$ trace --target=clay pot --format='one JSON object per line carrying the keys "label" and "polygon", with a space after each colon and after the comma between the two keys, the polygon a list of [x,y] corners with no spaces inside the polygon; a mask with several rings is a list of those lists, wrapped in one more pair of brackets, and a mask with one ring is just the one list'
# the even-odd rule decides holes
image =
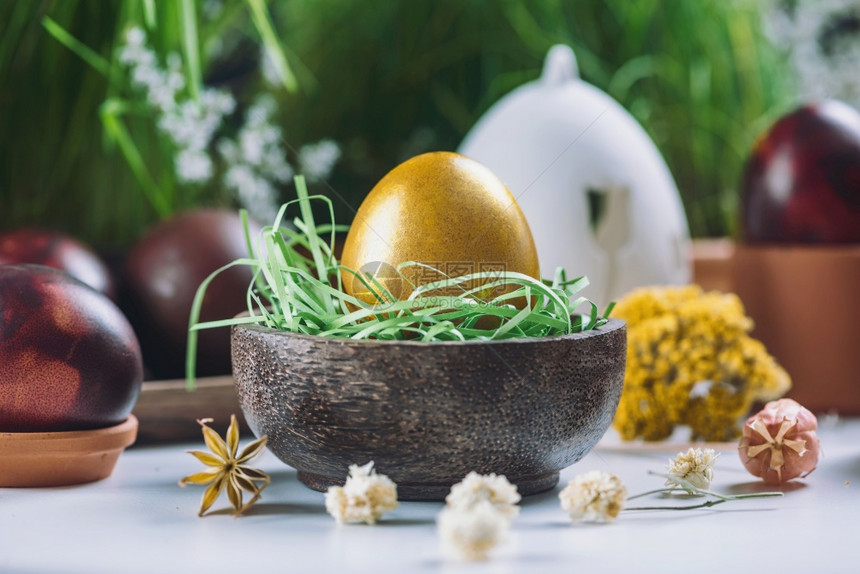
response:
{"label": "clay pot", "polygon": [[551,489],[558,483],[559,471],[579,460],[593,448],[612,421],[622,391],[626,356],[626,325],[615,318],[600,329],[566,336],[515,340],[425,343],[413,341],[369,341],[306,336],[255,326],[233,326],[232,333],[233,371],[240,404],[249,425],[257,436],[268,435],[268,446],[276,456],[299,471],[299,481],[318,491],[343,482],[351,465],[375,461],[377,470],[398,483],[398,496],[404,500],[440,500],[469,472],[505,474],[526,495]]}
{"label": "clay pot", "polygon": [[64,486],[88,483],[106,478],[111,474],[122,451],[135,441],[139,421],[131,415],[120,424],[105,428],[80,431],[0,433],[0,487],[37,487]]}
{"label": "clay pot", "polygon": [[697,239],[692,241],[690,253],[693,272],[692,282],[700,286],[705,292],[714,290],[726,293],[734,292],[732,259],[733,259],[735,246],[733,241],[728,238],[718,238],[716,239]]}
{"label": "clay pot", "polygon": [[738,245],[735,250],[733,265],[733,283],[755,325],[752,335],[761,340],[792,377],[793,387],[787,396],[794,399],[813,412],[835,411],[841,414],[860,414],[860,353],[857,348],[860,337],[860,246],[756,246]]}

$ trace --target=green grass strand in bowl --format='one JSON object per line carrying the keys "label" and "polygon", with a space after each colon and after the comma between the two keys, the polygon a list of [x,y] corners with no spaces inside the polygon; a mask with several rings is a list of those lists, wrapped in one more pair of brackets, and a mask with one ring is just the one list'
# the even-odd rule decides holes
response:
{"label": "green grass strand in bowl", "polygon": [[[398,300],[375,277],[340,266],[334,255],[335,234],[347,228],[330,224],[317,226],[311,207],[312,200],[325,202],[333,221],[333,209],[330,199],[321,195],[309,196],[304,178],[296,176],[297,198],[282,205],[273,225],[264,227],[256,238],[251,237],[246,213],[242,213],[249,253],[248,257],[235,260],[212,273],[199,286],[190,312],[186,372],[189,391],[194,388],[198,331],[244,324],[258,324],[275,329],[308,335],[358,339],[440,341],[462,341],[557,336],[596,328],[606,323],[612,305],[601,315],[593,302],[576,294],[589,284],[585,277],[568,280],[563,269],[557,270],[552,280],[538,280],[521,273],[492,271],[451,277],[432,267],[444,279],[413,287],[408,299]],[[200,311],[206,290],[216,275],[234,266],[249,266],[255,271],[246,295],[248,315],[200,323]],[[379,299],[377,304],[371,305],[343,291],[341,270],[360,281]],[[286,208],[298,203],[301,215],[293,220],[294,230],[282,225]],[[397,266],[402,281],[407,281],[402,272],[406,267],[427,265],[409,260]],[[462,289],[456,296],[436,294],[453,287]],[[521,310],[510,303],[514,300],[527,301]],[[503,293],[493,297],[481,296],[496,289]],[[589,311],[582,315],[576,311],[584,305]]]}

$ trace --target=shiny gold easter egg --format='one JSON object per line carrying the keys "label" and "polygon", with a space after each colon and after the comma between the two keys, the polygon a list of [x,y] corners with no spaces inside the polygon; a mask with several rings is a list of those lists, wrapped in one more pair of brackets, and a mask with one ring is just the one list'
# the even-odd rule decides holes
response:
{"label": "shiny gold easter egg", "polygon": [[[415,287],[443,279],[438,272],[419,266],[407,266],[397,271],[399,264],[406,262],[419,262],[452,277],[481,272],[496,274],[502,271],[523,273],[536,279],[540,277],[537,251],[526,219],[512,194],[495,174],[478,162],[453,152],[431,152],[414,157],[394,168],[376,184],[359,208],[345,242],[341,262],[346,268],[373,276],[394,299],[406,299]],[[343,286],[348,293],[369,304],[379,303],[380,288],[373,286],[374,293],[351,273],[342,270]],[[449,287],[440,293],[451,295],[463,291],[458,287]]]}

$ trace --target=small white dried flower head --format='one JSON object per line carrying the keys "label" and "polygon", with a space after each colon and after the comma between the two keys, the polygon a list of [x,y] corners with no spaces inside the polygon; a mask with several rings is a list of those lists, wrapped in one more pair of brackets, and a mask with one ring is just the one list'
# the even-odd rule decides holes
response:
{"label": "small white dried flower head", "polygon": [[278,213],[277,191],[268,180],[257,175],[255,171],[245,164],[239,163],[228,169],[224,176],[225,185],[236,190],[237,199],[255,221],[273,221]]}
{"label": "small white dried flower head", "polygon": [[510,521],[517,516],[520,510],[517,504],[521,499],[516,486],[510,483],[505,476],[492,473],[488,475],[481,475],[473,471],[468,474],[462,481],[452,486],[451,490],[446,498],[446,502],[449,507],[467,510],[488,501],[498,511]]}
{"label": "small white dried flower head", "polygon": [[271,94],[265,93],[256,98],[255,103],[246,111],[246,123],[247,129],[256,129],[266,126],[277,110],[277,102]]}
{"label": "small white dried flower head", "polygon": [[175,159],[177,176],[179,180],[184,183],[201,183],[206,181],[211,177],[213,169],[212,162],[208,154],[204,151],[189,149],[183,149],[177,154]]}
{"label": "small white dried flower head", "polygon": [[696,493],[688,487],[691,485],[698,489],[707,490],[713,478],[713,466],[719,455],[712,449],[691,448],[686,452],[679,452],[675,458],[669,460],[667,467],[666,487],[679,487],[688,491],[691,495]]}
{"label": "small white dried flower head", "polygon": [[325,495],[326,510],[340,523],[351,522],[362,522],[374,525],[383,514],[397,508],[397,499],[396,484],[385,475],[377,474],[373,468],[374,463],[372,461],[362,466],[354,465],[349,466],[349,475],[343,487],[334,486],[329,488]]}
{"label": "small white dried flower head", "polygon": [[857,62],[860,57],[860,32],[856,27],[859,11],[857,0],[803,0],[783,1],[771,0],[769,9],[765,14],[765,31],[778,46],[784,49],[789,60],[796,70],[797,82],[801,97],[805,100],[837,99],[860,107],[860,79],[855,72]]}
{"label": "small white dried flower head", "polygon": [[146,40],[145,34],[140,27],[135,26],[128,29],[125,36],[126,42],[129,46],[142,46]]}
{"label": "small white dried flower head", "polygon": [[302,146],[299,151],[299,164],[301,173],[310,181],[319,181],[323,180],[329,176],[334,166],[341,156],[341,150],[337,143],[329,139],[323,139],[316,143]]}
{"label": "small white dried flower head", "polygon": [[568,512],[572,520],[588,522],[610,522],[615,519],[623,507],[627,496],[627,489],[618,477],[610,473],[595,470],[575,477],[559,494],[562,509]]}
{"label": "small white dried flower head", "polygon": [[458,558],[471,561],[485,560],[490,550],[498,544],[506,532],[510,523],[509,519],[487,500],[483,500],[469,507],[455,506],[446,506],[440,513],[437,520],[437,528],[442,541],[443,548],[445,552]]}
{"label": "small white dried flower head", "polygon": [[207,149],[225,117],[234,111],[236,103],[229,91],[205,88],[201,91],[199,101],[193,100],[183,93],[186,87],[181,58],[177,53],[167,54],[165,67],[160,66],[155,52],[147,46],[146,32],[139,28],[130,28],[125,35],[126,42],[119,50],[119,60],[128,67],[131,83],[143,92],[149,105],[156,113],[158,130],[175,146],[174,165],[178,180],[182,183],[203,184],[210,180],[214,172],[212,160]]}
{"label": "small white dried flower head", "polygon": [[247,209],[254,219],[261,221],[269,221],[273,219],[278,210],[278,191],[275,185],[279,183],[287,183],[294,175],[293,167],[286,160],[286,151],[282,143],[282,129],[273,123],[273,116],[277,111],[277,103],[270,94],[262,94],[246,112],[244,123],[235,139],[222,138],[216,147],[228,167],[223,182],[226,187],[233,190],[240,204]]}

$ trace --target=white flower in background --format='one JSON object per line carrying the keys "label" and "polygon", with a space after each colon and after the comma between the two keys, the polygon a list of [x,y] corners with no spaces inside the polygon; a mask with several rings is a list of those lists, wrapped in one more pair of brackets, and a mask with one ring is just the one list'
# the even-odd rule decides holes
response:
{"label": "white flower in background", "polygon": [[[132,84],[143,91],[150,106],[158,113],[157,126],[160,132],[168,138],[175,148],[174,167],[178,181],[187,184],[203,184],[209,182],[215,173],[215,163],[209,149],[225,117],[233,113],[237,103],[228,91],[203,87],[198,101],[185,95],[186,83],[182,70],[182,58],[173,52],[166,57],[166,68],[160,67],[156,53],[147,46],[145,31],[136,27],[128,30],[118,55],[119,61],[128,67]],[[295,171],[288,161],[281,128],[274,121],[278,104],[269,94],[258,97],[245,114],[245,121],[235,139],[223,138],[217,143],[217,149],[225,164],[222,183],[233,192],[241,205],[258,221],[272,221],[277,213],[279,201],[278,185],[290,183]],[[341,155],[340,148],[332,140],[324,140],[302,147],[298,153],[298,161],[309,182],[325,179]],[[212,11],[222,10],[219,2],[210,2]],[[264,51],[263,64],[271,63]]]}
{"label": "white flower in background", "polygon": [[713,466],[719,455],[712,449],[705,449],[691,448],[685,453],[681,451],[674,459],[670,459],[668,465],[665,486],[674,488],[678,487],[686,490],[691,494],[696,494],[688,485],[704,490],[708,489],[713,478]]}
{"label": "white flower in background", "polygon": [[481,475],[475,472],[470,472],[463,480],[452,487],[449,494],[446,498],[446,502],[449,507],[466,510],[486,502],[490,503],[493,507],[510,521],[517,516],[520,510],[517,504],[521,499],[516,486],[510,483],[504,475],[491,474],[487,475]]}
{"label": "white flower in background", "polygon": [[766,23],[766,29],[773,40],[787,51],[798,75],[802,97],[806,99],[836,98],[860,108],[860,76],[856,73],[860,60],[860,1],[856,0],[771,0],[771,6]]}
{"label": "white flower in background", "polygon": [[132,27],[127,31],[126,36],[126,47],[127,49],[143,47],[146,39],[145,34],[141,28],[137,27]]}
{"label": "white flower in background", "polygon": [[192,149],[183,149],[177,155],[175,160],[177,177],[184,182],[196,182],[208,180],[211,176],[213,170],[212,161],[207,153]]}
{"label": "white flower in background", "polygon": [[278,210],[278,194],[274,183],[287,183],[292,177],[294,173],[292,166],[287,162],[285,149],[282,143],[282,133],[280,127],[272,124],[272,117],[278,108],[275,101],[270,95],[262,95],[246,112],[245,121],[235,140],[224,138],[218,143],[218,150],[228,167],[224,177],[224,183],[226,187],[233,190],[241,205],[246,208],[251,216],[258,221],[273,221]]}
{"label": "white flower in background", "polygon": [[129,67],[132,83],[143,90],[150,105],[161,114],[157,123],[159,130],[169,138],[176,148],[175,169],[178,179],[184,183],[205,183],[213,176],[213,163],[206,150],[224,118],[235,110],[235,100],[227,91],[204,88],[198,101],[190,99],[182,100],[181,94],[186,86],[184,77],[181,71],[182,62],[178,54],[167,55],[167,69],[160,68],[155,53],[146,46],[146,36],[142,29],[134,27],[126,33],[126,43],[120,50],[118,60]]}
{"label": "white flower in background", "polygon": [[242,205],[256,221],[269,222],[275,219],[278,209],[278,193],[274,186],[266,179],[257,175],[250,167],[244,164],[238,164],[229,168],[224,175],[224,185],[236,191],[237,197]]}
{"label": "white flower in background", "polygon": [[334,486],[329,488],[325,495],[326,510],[340,523],[349,522],[362,522],[374,525],[383,514],[397,508],[397,499],[396,484],[385,475],[377,474],[373,468],[373,461],[362,466],[354,465],[349,466],[349,475],[343,487]]}
{"label": "white flower in background", "polygon": [[609,473],[594,470],[576,477],[559,494],[562,509],[568,512],[573,521],[596,522],[610,522],[615,519],[623,507],[627,494],[627,489],[618,477]]}
{"label": "white flower in background", "polygon": [[498,544],[507,531],[510,520],[486,499],[478,503],[468,507],[458,506],[447,506],[442,510],[437,519],[437,528],[446,552],[460,558],[471,561],[485,560],[490,550]]}
{"label": "white flower in background", "polygon": [[310,181],[322,181],[330,175],[333,167],[339,159],[341,155],[341,151],[337,143],[329,139],[325,139],[313,144],[303,145],[298,154],[301,173]]}

